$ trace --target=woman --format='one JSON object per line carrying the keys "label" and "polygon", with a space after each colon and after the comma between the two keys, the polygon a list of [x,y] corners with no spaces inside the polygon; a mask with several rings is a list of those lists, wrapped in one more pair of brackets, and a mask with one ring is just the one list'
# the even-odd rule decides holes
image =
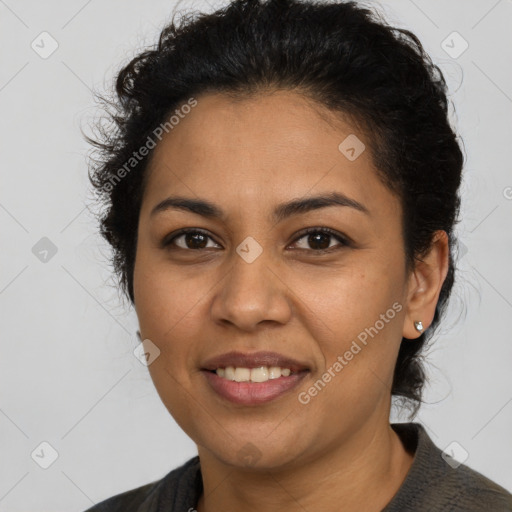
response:
{"label": "woman", "polygon": [[179,425],[196,442],[199,455],[155,482],[110,498],[88,511],[263,511],[300,510],[351,511],[512,510],[512,494],[465,465],[451,464],[419,423],[389,424],[391,398],[399,398],[418,411],[425,377],[420,361],[422,349],[440,322],[454,281],[454,226],[457,221],[463,155],[447,119],[446,81],[411,32],[391,27],[354,2],[317,4],[287,0],[237,0],[215,13],[187,19],[178,27],[172,22],[162,33],[157,47],[136,57],[118,74],[113,116],[116,130],[103,129],[103,140],[93,142],[101,152],[90,178],[107,207],[101,220],[102,232],[114,249],[114,263],[121,285],[136,309],[140,327],[141,351],[161,400]]}

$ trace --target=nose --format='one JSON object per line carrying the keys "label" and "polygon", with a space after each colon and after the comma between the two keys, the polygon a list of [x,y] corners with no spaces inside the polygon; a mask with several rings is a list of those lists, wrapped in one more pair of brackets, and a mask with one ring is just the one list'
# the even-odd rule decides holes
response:
{"label": "nose", "polygon": [[218,323],[234,325],[240,330],[253,331],[262,323],[286,324],[290,319],[292,310],[289,289],[279,273],[278,266],[272,263],[264,251],[255,260],[250,263],[236,253],[233,257],[233,264],[225,277],[221,280],[219,292],[214,297],[211,308],[212,318]]}

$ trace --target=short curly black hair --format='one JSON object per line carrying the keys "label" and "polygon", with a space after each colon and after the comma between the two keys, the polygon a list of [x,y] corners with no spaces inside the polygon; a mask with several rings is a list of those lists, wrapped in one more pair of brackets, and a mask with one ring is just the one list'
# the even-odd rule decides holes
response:
{"label": "short curly black hair", "polygon": [[429,250],[436,230],[444,230],[448,235],[450,246],[449,269],[441,290],[432,324],[414,343],[403,339],[397,359],[391,393],[418,412],[425,380],[421,351],[443,316],[454,281],[454,230],[460,206],[459,188],[463,164],[463,154],[448,118],[447,86],[442,73],[426,53],[417,37],[408,30],[391,27],[378,12],[352,1],[323,3],[297,0],[235,0],[213,13],[188,13],[177,23],[174,16],[162,31],[157,44],[133,58],[117,75],[113,100],[98,95],[108,115],[97,126],[100,136],[95,139],[85,136],[96,149],[97,158],[91,158],[89,177],[102,209],[99,215],[102,235],[113,248],[112,262],[121,289],[134,304],[133,279],[139,214],[145,184],[144,175],[153,152],[147,141],[154,141],[157,126],[169,126],[169,116],[181,105],[209,92],[244,98],[262,91],[282,90],[295,91],[336,113],[348,116],[367,134],[373,162],[382,181],[401,199],[407,271]]}

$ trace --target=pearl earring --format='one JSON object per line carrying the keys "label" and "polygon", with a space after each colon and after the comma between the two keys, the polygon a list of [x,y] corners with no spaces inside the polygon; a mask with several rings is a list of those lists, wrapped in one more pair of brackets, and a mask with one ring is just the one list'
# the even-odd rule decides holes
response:
{"label": "pearl earring", "polygon": [[415,320],[414,325],[416,329],[416,330],[420,332],[424,330],[423,325],[421,321],[416,321]]}

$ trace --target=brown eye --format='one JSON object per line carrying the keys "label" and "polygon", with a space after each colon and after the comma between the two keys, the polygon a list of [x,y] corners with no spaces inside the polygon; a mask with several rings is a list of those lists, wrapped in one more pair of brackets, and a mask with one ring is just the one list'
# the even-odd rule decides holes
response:
{"label": "brown eye", "polygon": [[[197,230],[182,230],[175,234],[170,238],[166,238],[163,242],[163,247],[175,246],[180,249],[187,250],[201,250],[212,246],[208,247],[208,239],[213,240],[205,231]],[[180,243],[176,242],[180,239]]]}
{"label": "brown eye", "polygon": [[[331,250],[350,245],[347,239],[339,233],[336,232],[327,228],[309,228],[296,240],[295,245],[298,240],[305,239],[305,247],[299,247],[300,250],[313,250],[313,252],[330,252]],[[340,244],[332,246],[331,243],[333,238],[337,240]]]}
{"label": "brown eye", "polygon": [[[349,240],[339,233],[328,228],[309,228],[305,231],[303,231],[300,237],[296,239],[295,244],[300,240],[305,239],[305,247],[299,247],[299,249],[319,253],[328,252],[351,245]],[[215,247],[211,245],[208,246],[209,239],[218,247],[218,245],[207,232],[196,229],[183,229],[166,238],[162,243],[163,247],[172,249],[176,248],[188,251],[199,251]],[[331,245],[333,239],[337,240],[338,244]]]}

